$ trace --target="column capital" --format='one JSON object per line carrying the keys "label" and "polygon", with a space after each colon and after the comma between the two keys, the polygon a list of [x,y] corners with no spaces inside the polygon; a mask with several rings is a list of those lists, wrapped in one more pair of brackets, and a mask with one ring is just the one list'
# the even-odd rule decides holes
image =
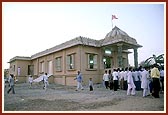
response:
{"label": "column capital", "polygon": [[137,49],[139,48],[134,48],[134,64],[137,69],[138,66],[138,54]]}
{"label": "column capital", "polygon": [[117,46],[122,46],[124,44],[122,43],[117,43]]}

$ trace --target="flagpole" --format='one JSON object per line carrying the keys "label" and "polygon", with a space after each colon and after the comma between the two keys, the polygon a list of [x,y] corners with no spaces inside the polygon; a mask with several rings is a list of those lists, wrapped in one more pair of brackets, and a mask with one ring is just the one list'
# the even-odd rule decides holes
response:
{"label": "flagpole", "polygon": [[113,19],[119,19],[114,15],[112,15],[112,30],[113,28]]}

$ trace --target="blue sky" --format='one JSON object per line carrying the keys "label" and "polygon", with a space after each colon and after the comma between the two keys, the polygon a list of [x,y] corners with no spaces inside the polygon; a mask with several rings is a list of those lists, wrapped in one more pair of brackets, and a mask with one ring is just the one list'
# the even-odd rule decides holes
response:
{"label": "blue sky", "polygon": [[[138,61],[140,62],[150,57],[154,54],[159,55],[164,53],[165,46],[165,34],[164,30],[165,20],[164,7],[165,7],[163,3],[126,3],[114,3],[110,2],[106,3],[49,3],[25,3],[14,2],[16,3],[8,2],[3,2],[2,7],[2,27],[3,59],[3,65],[5,69],[9,67],[8,61],[15,56],[30,56],[34,54],[52,47],[72,39],[79,36],[89,37],[90,38],[99,40],[105,38],[106,34],[111,31],[112,27],[111,16],[116,15],[118,19],[113,21],[113,25],[118,26],[121,30],[125,31],[128,35],[136,39],[138,43],[144,47],[138,49]],[[129,55],[129,63],[134,66],[133,53]]]}

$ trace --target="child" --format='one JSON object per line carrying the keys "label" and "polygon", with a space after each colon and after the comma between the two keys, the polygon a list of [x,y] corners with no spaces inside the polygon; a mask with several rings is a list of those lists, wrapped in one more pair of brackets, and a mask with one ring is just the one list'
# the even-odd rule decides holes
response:
{"label": "child", "polygon": [[33,87],[32,86],[33,78],[30,74],[29,79],[29,84],[30,84],[29,88]]}
{"label": "child", "polygon": [[89,83],[90,91],[93,91],[93,85],[92,78],[89,78]]}
{"label": "child", "polygon": [[48,84],[49,85],[47,73],[45,73],[43,77],[44,81],[44,87],[43,87],[46,91],[47,89]]}

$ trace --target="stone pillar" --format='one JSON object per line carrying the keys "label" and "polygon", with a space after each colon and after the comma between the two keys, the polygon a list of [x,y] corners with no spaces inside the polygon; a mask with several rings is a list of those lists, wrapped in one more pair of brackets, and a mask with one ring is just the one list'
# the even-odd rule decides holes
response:
{"label": "stone pillar", "polygon": [[38,76],[40,72],[39,69],[39,59],[37,57],[36,64],[36,65],[34,69],[36,68],[36,73],[34,74]]}
{"label": "stone pillar", "polygon": [[137,48],[134,48],[134,65],[136,69],[138,66],[138,55]]}
{"label": "stone pillar", "polygon": [[118,67],[121,68],[123,67],[122,52],[122,45],[124,44],[121,43],[116,45],[118,46]]}

